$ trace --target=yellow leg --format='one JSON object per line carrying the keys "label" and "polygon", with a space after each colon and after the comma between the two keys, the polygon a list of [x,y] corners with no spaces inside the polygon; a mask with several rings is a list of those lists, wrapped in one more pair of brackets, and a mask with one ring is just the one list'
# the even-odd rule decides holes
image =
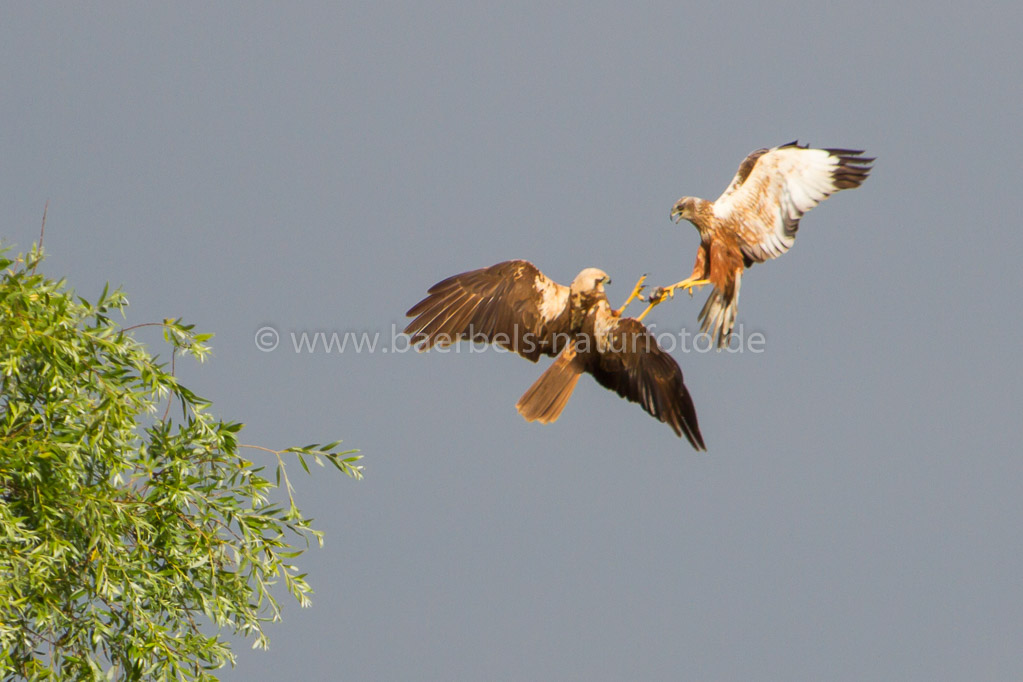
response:
{"label": "yellow leg", "polygon": [[639,316],[634,319],[641,322],[646,315],[657,305],[663,300],[661,299],[655,300],[651,298],[648,306]]}
{"label": "yellow leg", "polygon": [[676,289],[684,289],[688,290],[689,296],[693,295],[693,288],[703,286],[710,283],[710,281],[706,279],[695,279],[691,277],[674,284],[663,288],[663,295],[667,295],[673,297]]}
{"label": "yellow leg", "polygon": [[644,275],[639,278],[632,292],[620,308],[615,311],[616,315],[621,316],[621,315],[632,301],[638,299],[642,300],[641,290],[645,287],[644,282],[647,276],[645,273]]}
{"label": "yellow leg", "polygon": [[667,297],[674,297],[675,290],[680,288],[688,290],[691,297],[693,288],[702,286],[711,283],[706,279],[697,279],[690,278],[666,287],[659,287],[652,292],[648,297],[649,305],[636,319],[640,322],[655,307],[664,301]]}

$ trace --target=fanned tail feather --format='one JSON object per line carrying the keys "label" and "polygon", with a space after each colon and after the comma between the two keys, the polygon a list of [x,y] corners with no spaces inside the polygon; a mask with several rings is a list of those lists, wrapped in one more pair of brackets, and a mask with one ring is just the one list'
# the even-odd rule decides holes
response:
{"label": "fanned tail feather", "polygon": [[735,324],[742,273],[740,269],[736,274],[734,284],[724,290],[716,286],[708,298],[699,315],[699,319],[701,323],[701,332],[709,333],[719,349],[726,347]]}
{"label": "fanned tail feather", "polygon": [[538,421],[546,424],[557,420],[572,394],[584,368],[577,361],[577,354],[572,344],[561,352],[555,361],[527,390],[516,404],[517,411],[528,421]]}

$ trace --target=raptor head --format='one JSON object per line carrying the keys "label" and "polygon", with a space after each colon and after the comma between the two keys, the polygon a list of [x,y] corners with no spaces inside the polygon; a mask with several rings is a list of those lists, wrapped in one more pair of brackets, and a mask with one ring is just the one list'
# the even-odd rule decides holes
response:
{"label": "raptor head", "polygon": [[611,283],[611,278],[603,271],[597,268],[591,268],[583,269],[575,278],[570,287],[573,294],[598,293],[604,293],[604,284]]}
{"label": "raptor head", "polygon": [[695,216],[695,210],[696,202],[694,197],[687,196],[679,199],[673,207],[670,214],[670,218],[676,223],[680,222],[683,218],[692,221]]}

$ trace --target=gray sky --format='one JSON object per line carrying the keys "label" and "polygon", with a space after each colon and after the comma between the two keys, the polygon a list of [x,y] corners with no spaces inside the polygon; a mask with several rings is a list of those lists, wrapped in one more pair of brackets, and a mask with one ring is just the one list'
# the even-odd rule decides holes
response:
{"label": "gray sky", "polygon": [[[3,241],[28,249],[49,199],[46,271],[94,299],[107,280],[128,290],[131,324],[179,315],[216,335],[209,364],[178,363],[180,374],[227,419],[246,421],[244,441],[274,447],[342,438],[365,453],[366,481],[295,474],[304,508],[327,534],[327,546],[302,558],[316,592],[311,610],[289,603],[265,653],[238,643],[239,666],[224,679],[708,679],[849,680],[1017,679],[1023,676],[1021,381],[1019,135],[1022,10],[1016,3],[937,7],[932,3],[721,3],[703,10],[668,2],[637,5],[356,3],[292,6],[177,3],[158,6],[7,3],[0,24],[0,193]],[[669,207],[684,193],[715,199],[748,151],[797,139],[814,145],[864,148],[879,161],[863,188],[838,194],[805,216],[793,251],[744,276],[739,323],[765,335],[764,353],[675,353],[694,397],[709,452],[698,455],[669,429],[586,378],[556,425],[524,423],[513,404],[544,368],[501,353],[384,353],[407,308],[444,276],[511,258],[528,258],[563,284],[588,265],[612,273],[611,301],[621,301],[640,273],[663,285],[688,275],[699,238],[692,227],[668,222]],[[380,333],[377,352],[295,353],[291,332]],[[662,331],[693,330],[706,291],[663,305],[648,317]],[[261,353],[253,336],[264,325],[279,330],[281,344]]]}

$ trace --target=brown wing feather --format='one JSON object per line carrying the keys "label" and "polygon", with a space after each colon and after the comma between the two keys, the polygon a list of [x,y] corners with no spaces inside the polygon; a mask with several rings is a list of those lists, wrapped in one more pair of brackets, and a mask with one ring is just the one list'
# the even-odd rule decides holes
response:
{"label": "brown wing feather", "polygon": [[[737,172],[733,179],[721,197],[724,198],[735,192],[747,179],[760,158],[772,150],[769,148],[761,148],[750,153],[741,163]],[[802,148],[806,148],[806,146],[800,147],[797,140],[777,147],[779,149],[791,147]]]}
{"label": "brown wing feather", "polygon": [[833,173],[834,183],[837,190],[854,188],[859,187],[868,176],[871,169],[870,164],[877,159],[870,157],[863,157],[863,150],[829,148],[825,150],[831,155],[839,159],[839,164]]}
{"label": "brown wing feather", "polygon": [[639,404],[652,416],[669,425],[679,437],[685,437],[697,451],[706,449],[699,427],[693,400],[684,383],[682,371],[676,361],[658,345],[655,338],[642,323],[632,318],[621,318],[614,321],[604,337],[606,343],[594,343],[585,356],[587,370],[602,385],[628,400]]}
{"label": "brown wing feather", "polygon": [[834,192],[859,186],[870,173],[872,158],[862,157],[861,150],[811,148],[791,143],[768,150],[758,150],[746,158],[731,185],[713,204],[713,212],[723,228],[731,231],[740,238],[744,255],[750,260],[759,262],[779,256],[793,246],[801,217]]}
{"label": "brown wing feather", "polygon": [[535,362],[543,354],[556,355],[567,341],[568,321],[568,288],[550,280],[532,264],[523,260],[514,260],[452,276],[432,286],[428,291],[428,296],[409,309],[405,316],[414,318],[404,330],[421,351],[436,346],[444,347],[465,339],[495,343]]}

